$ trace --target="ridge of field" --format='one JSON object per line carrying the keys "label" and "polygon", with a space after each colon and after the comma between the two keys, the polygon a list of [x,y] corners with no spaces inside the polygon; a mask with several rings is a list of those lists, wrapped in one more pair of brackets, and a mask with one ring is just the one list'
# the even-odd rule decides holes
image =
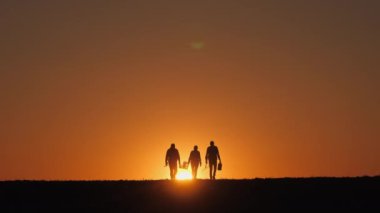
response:
{"label": "ridge of field", "polygon": [[291,178],[227,180],[220,180],[212,181],[208,180],[184,181],[157,180],[129,181],[122,180],[118,181],[0,181],[0,212],[24,212],[28,211],[47,212],[66,212],[70,211],[95,212],[209,212],[235,212],[258,211],[264,212],[291,211],[303,211],[314,212],[343,210],[369,212],[380,210],[378,196],[380,192],[380,177],[314,178]]}

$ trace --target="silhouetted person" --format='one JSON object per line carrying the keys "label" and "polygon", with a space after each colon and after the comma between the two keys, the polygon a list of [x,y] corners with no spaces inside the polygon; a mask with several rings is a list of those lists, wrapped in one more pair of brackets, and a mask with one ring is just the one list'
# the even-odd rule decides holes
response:
{"label": "silhouetted person", "polygon": [[191,164],[192,173],[193,179],[195,179],[197,178],[197,174],[198,166],[201,166],[201,159],[200,152],[198,150],[198,146],[194,146],[194,150],[191,151],[189,158],[188,163]]}
{"label": "silhouetted person", "polygon": [[217,146],[215,146],[213,140],[212,142],[211,140],[210,145],[207,149],[206,156],[206,166],[209,161],[210,173],[210,179],[215,180],[216,171],[217,167],[217,159],[219,159],[219,163],[221,163],[221,160]]}
{"label": "silhouetted person", "polygon": [[168,149],[166,153],[165,163],[166,167],[169,163],[170,175],[170,176],[172,180],[175,179],[177,172],[177,166],[178,168],[177,162],[178,162],[180,166],[180,156],[178,151],[175,147],[175,146],[174,142],[169,149]]}

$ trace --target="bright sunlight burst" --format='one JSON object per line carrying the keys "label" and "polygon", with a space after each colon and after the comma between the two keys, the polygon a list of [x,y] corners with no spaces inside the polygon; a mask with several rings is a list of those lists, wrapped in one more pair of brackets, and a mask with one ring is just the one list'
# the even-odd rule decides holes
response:
{"label": "bright sunlight burst", "polygon": [[192,177],[191,173],[187,170],[181,170],[183,171],[179,171],[176,176],[176,179],[179,180],[191,180],[192,178]]}

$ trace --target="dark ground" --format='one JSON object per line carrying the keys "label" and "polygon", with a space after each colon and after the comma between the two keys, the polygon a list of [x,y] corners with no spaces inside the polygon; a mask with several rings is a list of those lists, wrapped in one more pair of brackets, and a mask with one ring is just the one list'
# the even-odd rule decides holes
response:
{"label": "dark ground", "polygon": [[255,212],[380,212],[380,177],[361,177],[359,178],[292,178],[270,179],[234,180],[221,180],[213,181],[203,180],[182,182],[165,180],[151,181],[6,181],[0,182],[0,213],[11,212]]}

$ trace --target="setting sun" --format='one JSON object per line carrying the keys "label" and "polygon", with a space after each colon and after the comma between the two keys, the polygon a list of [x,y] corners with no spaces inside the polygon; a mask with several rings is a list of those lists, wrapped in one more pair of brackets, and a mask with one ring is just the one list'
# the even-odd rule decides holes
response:
{"label": "setting sun", "polygon": [[179,171],[176,177],[177,180],[191,180],[192,178],[192,177],[191,173],[187,170],[182,170],[184,171]]}

